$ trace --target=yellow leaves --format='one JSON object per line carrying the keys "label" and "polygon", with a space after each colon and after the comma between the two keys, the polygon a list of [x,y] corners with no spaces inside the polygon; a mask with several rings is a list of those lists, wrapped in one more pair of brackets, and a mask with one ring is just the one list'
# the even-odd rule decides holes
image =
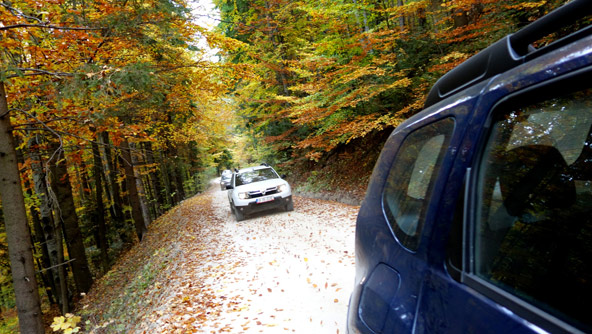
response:
{"label": "yellow leaves", "polygon": [[54,332],[63,331],[62,333],[65,334],[78,333],[80,329],[77,325],[81,320],[81,317],[68,313],[64,316],[54,317],[53,322],[50,326]]}
{"label": "yellow leaves", "polygon": [[[307,152],[305,156],[308,159],[312,161],[318,162],[322,156],[322,153],[320,152]],[[301,145],[306,142],[307,141],[305,141],[301,143]],[[307,146],[301,146],[300,147],[304,148]]]}
{"label": "yellow leaves", "polygon": [[543,6],[547,4],[548,1],[544,0],[543,1],[527,2],[523,2],[518,4],[512,5],[505,5],[503,6],[507,9],[512,9],[520,11],[523,10],[530,10],[538,8]]}
{"label": "yellow leaves", "polygon": [[337,83],[344,84],[360,78],[366,76],[372,75],[377,76],[384,76],[386,73],[385,69],[377,67],[368,67],[366,66],[362,67],[358,67],[346,66],[342,72],[341,70],[341,75],[337,77]]}
{"label": "yellow leaves", "polygon": [[470,54],[454,51],[442,57],[437,60],[437,64],[430,67],[429,70],[432,72],[446,72],[452,69],[462,62],[470,57]]}
{"label": "yellow leaves", "polygon": [[[80,6],[66,6],[63,1],[32,1],[18,2],[17,8],[32,16],[51,19],[51,25],[72,28],[77,30],[43,29],[36,29],[29,34],[30,29],[20,28],[11,29],[0,38],[0,48],[12,54],[22,62],[19,66],[47,72],[62,72],[82,75],[86,79],[92,79],[93,83],[85,85],[89,81],[83,79],[78,90],[87,100],[91,96],[99,96],[96,101],[83,101],[87,111],[90,104],[96,113],[102,113],[104,109],[133,109],[135,113],[142,109],[130,103],[149,99],[141,94],[131,94],[132,88],[125,93],[120,85],[116,86],[108,82],[110,76],[133,63],[150,62],[155,66],[148,75],[157,77],[154,81],[162,82],[163,86],[170,83],[162,78],[168,73],[159,72],[161,65],[169,69],[179,65],[187,66],[189,56],[184,57],[182,52],[186,46],[185,42],[194,36],[186,33],[193,30],[193,22],[176,11],[170,12],[153,1],[143,1],[138,5],[131,2],[118,4],[108,0],[96,0]],[[86,27],[98,29],[108,22],[120,21],[126,18],[130,19],[124,30],[106,37],[98,30],[84,30]],[[19,16],[1,7],[0,12],[3,25],[12,25],[21,23]],[[200,82],[197,86],[209,88],[212,78],[196,73],[189,73]],[[22,83],[23,87],[40,87],[38,77],[29,77]],[[23,91],[21,95],[15,96],[13,100],[25,99],[33,96],[30,91]],[[53,92],[45,91],[37,93],[50,103]],[[150,38],[154,42],[149,46],[139,43],[139,36]],[[75,24],[71,20],[72,15],[78,17],[85,23]],[[177,109],[187,109],[187,102]],[[187,77],[188,73],[183,73],[179,78]],[[135,24],[141,21],[151,24]],[[201,92],[196,90],[192,92],[196,95]],[[181,1],[177,4],[183,6],[185,2]],[[59,92],[63,100],[65,94]],[[159,107],[159,111],[169,108]],[[72,101],[74,105],[81,101]],[[186,100],[194,100],[193,96]],[[134,20],[140,17],[144,20]],[[91,68],[90,64],[98,66]]]}
{"label": "yellow leaves", "polygon": [[249,49],[249,45],[243,42],[233,38],[228,37],[216,32],[208,31],[207,29],[199,27],[198,29],[201,34],[205,37],[209,44],[213,48],[220,48],[226,51],[237,51]]}
{"label": "yellow leaves", "polygon": [[443,63],[449,62],[451,60],[455,60],[460,59],[464,60],[468,58],[469,56],[468,54],[456,51],[454,51],[440,58],[440,62]]}
{"label": "yellow leaves", "polygon": [[[451,1],[445,1],[441,3],[441,7],[446,9],[449,10],[455,10],[457,9],[468,10],[473,6],[478,5],[482,5],[482,4],[487,1],[481,0],[463,0],[461,1],[455,0]],[[496,0],[493,1],[497,4]],[[490,0],[486,0],[490,2],[492,1]]]}
{"label": "yellow leaves", "polygon": [[420,11],[420,10],[425,9],[427,5],[427,1],[412,1],[405,4],[387,8],[383,10],[377,10],[377,12],[384,12],[390,14],[392,18],[397,18],[401,16],[408,15],[413,15]]}

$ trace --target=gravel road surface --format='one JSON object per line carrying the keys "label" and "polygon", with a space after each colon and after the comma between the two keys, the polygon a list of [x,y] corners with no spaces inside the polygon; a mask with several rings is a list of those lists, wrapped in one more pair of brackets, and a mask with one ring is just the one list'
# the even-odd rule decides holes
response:
{"label": "gravel road surface", "polygon": [[218,319],[212,319],[211,324],[226,325],[232,328],[231,333],[287,333],[345,333],[345,322],[349,297],[354,283],[354,239],[355,223],[358,207],[332,202],[295,197],[295,210],[291,212],[273,212],[258,215],[238,223],[231,213],[226,191],[210,191],[213,198],[212,205],[215,215],[223,221],[222,233],[228,240],[227,263],[236,263],[233,270],[213,276],[210,282],[217,287],[219,292],[239,302],[236,306],[236,312],[222,313]]}
{"label": "gravel road surface", "polygon": [[[294,196],[294,212],[275,211],[251,217],[237,223],[229,207],[226,191],[221,191],[215,179],[208,191],[187,200],[152,224],[148,236],[126,256],[89,296],[86,303],[90,333],[113,333],[113,328],[119,328],[121,333],[272,333],[344,333],[348,303],[354,280],[354,242],[355,220],[359,207],[327,201]],[[121,284],[122,277],[130,277],[127,285],[114,290],[112,284]]]}

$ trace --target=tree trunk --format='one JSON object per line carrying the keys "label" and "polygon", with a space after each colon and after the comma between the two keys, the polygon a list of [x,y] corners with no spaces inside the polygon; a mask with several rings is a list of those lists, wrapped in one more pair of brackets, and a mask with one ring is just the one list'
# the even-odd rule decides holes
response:
{"label": "tree trunk", "polygon": [[86,208],[90,207],[92,203],[91,195],[90,195],[92,187],[90,184],[88,175],[87,174],[88,169],[86,163],[84,159],[81,159],[77,165],[75,166],[76,174],[77,179],[80,180],[80,186],[79,190],[81,206],[83,206]]}
{"label": "tree trunk", "polygon": [[117,180],[117,169],[114,162],[108,133],[102,131],[101,135],[104,146],[106,162],[105,166],[107,170],[106,176],[112,193],[112,205],[114,214],[113,221],[119,235],[122,240],[125,244],[129,244],[133,243],[133,237],[128,232],[128,230],[125,225],[125,215],[121,203],[123,203],[123,199],[121,193],[121,187]]}
{"label": "tree trunk", "polygon": [[[40,217],[38,213],[41,210],[35,205],[31,205],[29,208],[29,212],[32,222],[33,230],[29,229],[32,239],[34,260],[36,261],[41,279],[45,288],[50,304],[58,303],[54,300],[55,294],[58,290],[53,280],[52,276],[44,271],[43,268],[47,268],[51,266],[49,257],[49,253],[46,240],[43,231]],[[33,180],[24,174],[23,178],[24,184],[24,189],[26,189],[26,194],[28,198],[34,198],[33,188],[31,184]],[[22,149],[16,151],[17,155],[17,163],[25,166],[25,157]],[[15,137],[16,144],[20,147],[19,139]],[[33,163],[31,154],[31,156],[31,166]],[[37,244],[39,248],[37,250]],[[36,254],[35,252],[40,252]]]}
{"label": "tree trunk", "polygon": [[439,0],[430,0],[429,4],[428,5],[428,11],[432,18],[432,23],[431,28],[433,32],[437,33],[441,30],[438,29],[438,24],[442,16],[441,14],[442,12],[441,1]]}
{"label": "tree trunk", "polygon": [[63,238],[63,234],[60,228],[55,230],[56,243],[58,244],[57,250],[58,254],[57,256],[59,265],[57,269],[58,269],[59,280],[60,284],[60,290],[61,296],[60,298],[63,302],[61,308],[63,316],[68,313],[70,309],[69,300],[69,295],[67,279],[67,274],[66,269],[64,265],[65,261],[64,259]]}
{"label": "tree trunk", "polygon": [[27,223],[26,211],[18,167],[6,95],[3,82],[0,80],[0,169],[2,173],[0,180],[0,195],[5,222],[10,263],[19,322],[20,333],[40,334],[44,333],[40,303],[33,260],[31,239]]}
{"label": "tree trunk", "polygon": [[185,199],[186,195],[184,187],[184,183],[185,179],[183,169],[182,163],[181,159],[176,159],[177,161],[175,165],[175,175],[177,187],[177,189],[179,196],[179,202]]}
{"label": "tree trunk", "polygon": [[169,181],[171,184],[171,189],[173,190],[172,194],[173,206],[178,205],[182,199],[180,195],[179,190],[178,180],[176,176],[176,168],[170,164],[167,164],[168,177]]}
{"label": "tree trunk", "polygon": [[[138,192],[138,197],[140,201],[140,204],[145,225],[148,226],[151,222],[151,220],[147,204],[146,203],[147,199],[146,194],[144,187],[143,181],[138,169],[136,168],[134,171],[134,177],[136,181],[136,185]],[[138,157],[136,146],[134,143],[130,143],[130,147],[135,150],[134,154],[130,154],[131,156],[133,166],[136,166],[140,164]]]}
{"label": "tree trunk", "polygon": [[[58,300],[59,298],[58,289],[51,273],[47,273],[42,269],[51,267],[48,250],[46,246],[47,244],[43,231],[40,218],[35,207],[36,206],[31,206],[29,211],[33,222],[33,227],[34,233],[32,233],[32,243],[39,245],[39,251],[41,256],[37,255],[37,264],[40,271],[40,275],[44,285],[50,304],[57,304],[61,305]],[[27,190],[27,195],[32,196],[33,194],[31,190]]]}
{"label": "tree trunk", "polygon": [[191,167],[189,177],[194,180],[194,187],[192,195],[194,195],[198,192],[202,190],[202,174],[200,171],[202,162],[199,158],[199,150],[198,150],[195,142],[191,142],[189,145],[189,152],[191,158],[190,161],[190,165]]}
{"label": "tree trunk", "polygon": [[[114,218],[116,214],[112,205],[113,201],[112,199],[113,193],[110,187],[110,182],[107,174],[108,170],[107,171],[106,157],[105,153],[99,148],[99,155],[101,158],[102,162],[100,170],[103,187],[106,203],[108,204],[106,208],[109,213],[110,217],[110,221],[113,222],[115,218]],[[97,134],[96,140],[98,147],[104,147],[102,140],[102,132]]]}
{"label": "tree trunk", "polygon": [[[401,32],[404,29],[405,25],[405,16],[403,15],[401,15],[399,19],[399,25]],[[398,0],[397,2],[397,6],[400,7],[401,7],[405,4],[403,4],[403,0]]]}
{"label": "tree trunk", "polygon": [[[166,203],[162,195],[162,186],[159,178],[156,172],[149,173],[149,177],[153,191],[156,202],[155,209],[157,217],[158,216],[162,215],[162,206]],[[146,156],[146,162],[149,164],[154,164],[154,155],[152,149],[152,142],[144,142],[144,148]]]}
{"label": "tree trunk", "polygon": [[452,10],[453,23],[453,27],[456,28],[463,27],[469,24],[469,17],[466,10],[462,8],[456,8]]}
{"label": "tree trunk", "polygon": [[175,205],[174,200],[173,191],[170,178],[169,165],[169,161],[165,151],[159,151],[160,159],[160,168],[159,168],[165,187],[165,195],[166,203],[169,208]]}
{"label": "tree trunk", "polygon": [[418,26],[422,29],[428,28],[427,27],[427,17],[426,10],[427,9],[419,7],[416,14],[417,16]]}
{"label": "tree trunk", "polygon": [[96,210],[95,214],[98,233],[98,242],[101,253],[101,261],[103,273],[107,273],[109,266],[109,264],[107,234],[106,224],[104,216],[105,214],[105,210],[103,200],[102,171],[101,169],[103,165],[100,154],[99,147],[96,141],[92,141],[91,145],[93,157],[93,171],[95,182],[95,194]]}
{"label": "tree trunk", "polygon": [[133,218],[137,236],[140,241],[142,241],[143,237],[147,231],[143,217],[142,211],[135,180],[130,149],[127,139],[122,142],[121,151],[125,172],[129,200],[132,211],[132,218]]}
{"label": "tree trunk", "polygon": [[[84,159],[81,159],[75,167],[75,176],[74,180],[77,180],[79,185],[80,202],[77,207],[82,207],[84,209],[79,217],[80,224],[90,227],[89,233],[92,234],[96,248],[100,253],[101,251],[99,230],[97,222],[97,213],[95,200],[93,191],[94,187],[90,182],[90,180],[94,179],[92,168],[94,165],[94,160],[91,164],[91,168],[87,168],[86,163]],[[102,255],[100,255],[96,267],[98,268],[102,266],[100,262],[102,262]],[[77,197],[74,197],[74,204],[77,205],[76,201]]]}
{"label": "tree trunk", "polygon": [[381,0],[380,3],[381,9],[384,10],[385,14],[384,15],[384,19],[388,30],[392,29],[391,28],[388,11],[389,7],[390,7],[386,0]]}
{"label": "tree trunk", "polygon": [[57,266],[63,262],[63,254],[61,260],[59,254],[61,253],[58,247],[62,247],[61,238],[57,238],[48,194],[46,174],[42,164],[41,154],[39,154],[39,138],[36,134],[28,143],[28,149],[30,153],[34,189],[39,201],[39,206],[41,225],[45,240],[45,244],[49,255],[50,266],[53,268],[50,271],[55,287],[55,295],[62,310],[64,310],[64,305],[68,305],[67,290],[65,278],[64,266]]}
{"label": "tree trunk", "polygon": [[[56,213],[57,221],[63,228],[70,258],[72,260],[72,270],[76,287],[79,293],[85,293],[89,291],[93,282],[86,255],[75,206],[72,194],[72,190],[66,164],[65,161],[59,161],[59,156],[63,151],[61,147],[55,147],[58,145],[52,145],[58,153],[53,159],[51,166],[51,176],[52,189],[55,194],[55,200],[52,204]],[[60,225],[55,228],[60,228]]]}
{"label": "tree trunk", "polygon": [[180,203],[185,197],[184,185],[184,181],[182,169],[182,163],[178,156],[178,151],[176,147],[172,147],[169,151],[170,154],[173,158],[174,164],[170,168],[170,172],[171,180],[174,180],[175,186],[175,196],[176,204]]}

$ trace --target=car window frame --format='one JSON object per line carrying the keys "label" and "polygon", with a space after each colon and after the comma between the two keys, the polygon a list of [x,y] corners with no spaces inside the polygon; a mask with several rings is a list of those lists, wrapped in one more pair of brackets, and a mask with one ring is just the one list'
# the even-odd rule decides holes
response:
{"label": "car window frame", "polygon": [[476,275],[474,264],[475,236],[478,211],[477,206],[477,197],[480,190],[478,181],[480,164],[485,153],[485,149],[492,132],[491,128],[495,118],[499,113],[512,107],[523,107],[542,102],[568,94],[592,88],[592,82],[588,81],[592,73],[592,65],[572,72],[531,86],[504,96],[491,107],[480,138],[475,148],[476,152],[471,166],[467,168],[469,183],[465,190],[465,198],[463,220],[463,242],[461,283],[471,288],[522,318],[530,323],[532,328],[555,333],[584,333],[583,331],[509,292]]}
{"label": "car window frame", "polygon": [[[408,131],[398,146],[396,153],[385,176],[385,182],[380,197],[380,201],[383,215],[389,229],[393,237],[399,245],[408,251],[414,253],[419,249],[425,230],[425,221],[430,213],[429,208],[434,202],[436,195],[434,191],[439,180],[438,176],[442,174],[445,160],[446,161],[449,149],[455,135],[457,127],[457,121],[453,114],[443,116],[435,119],[431,119],[427,122],[415,123],[406,127]],[[385,195],[387,191],[389,177],[396,163],[400,160],[402,152],[401,151],[405,146],[410,138],[417,132],[441,123],[448,120],[451,121],[450,130],[444,137],[436,162],[440,164],[439,169],[432,171],[425,196],[419,215],[416,235],[412,237],[412,247],[402,239],[393,225],[398,225],[397,221],[392,217],[386,204]],[[409,171],[409,178],[405,180],[405,188],[409,187],[413,171]],[[420,151],[424,149],[426,143],[436,137],[434,136],[425,141]],[[414,165],[418,159],[414,159]],[[403,231],[406,235],[407,238],[410,236]]]}

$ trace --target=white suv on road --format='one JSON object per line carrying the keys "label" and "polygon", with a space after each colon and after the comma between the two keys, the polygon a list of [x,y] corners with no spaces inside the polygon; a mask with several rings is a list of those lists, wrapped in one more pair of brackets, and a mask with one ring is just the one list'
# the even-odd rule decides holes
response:
{"label": "white suv on road", "polygon": [[227,187],[230,206],[232,211],[235,215],[237,221],[242,221],[248,214],[279,208],[288,211],[293,211],[293,205],[291,188],[288,182],[278,175],[276,171],[270,166],[263,164],[263,165],[245,168],[234,173],[231,182]]}

